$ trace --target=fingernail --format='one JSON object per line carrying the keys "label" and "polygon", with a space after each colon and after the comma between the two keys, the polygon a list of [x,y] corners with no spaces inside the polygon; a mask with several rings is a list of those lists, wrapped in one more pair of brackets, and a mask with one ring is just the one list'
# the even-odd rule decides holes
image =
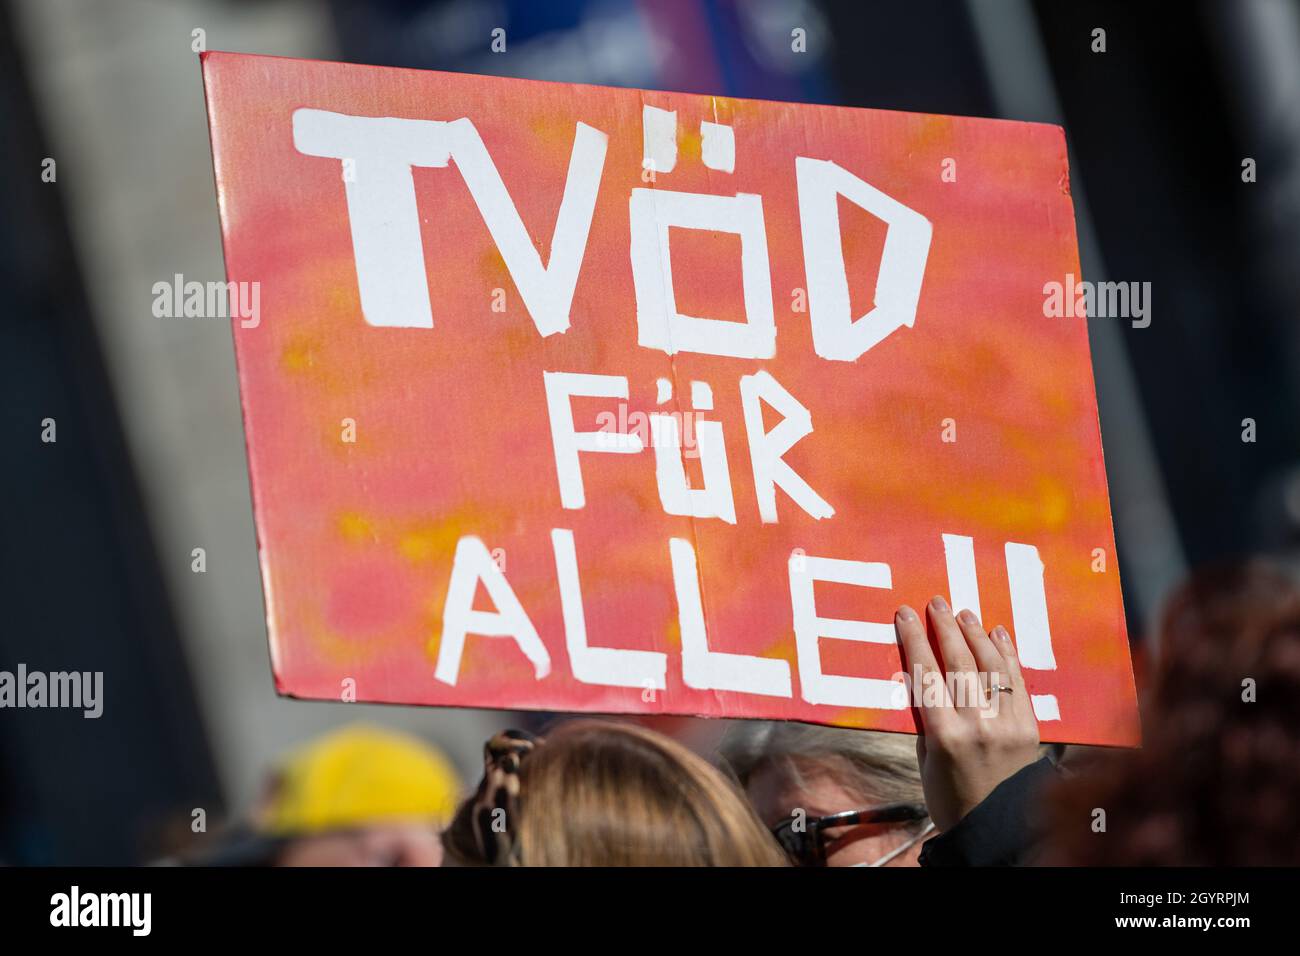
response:
{"label": "fingernail", "polygon": [[1004,641],[1010,641],[1010,635],[1004,626],[999,625],[994,628],[994,636],[998,639]]}
{"label": "fingernail", "polygon": [[978,620],[970,610],[963,609],[958,615],[959,619],[964,623],[971,626],[978,626]]}
{"label": "fingernail", "polygon": [[913,609],[906,605],[901,605],[896,612],[896,619],[903,622],[911,622],[917,619],[917,616]]}
{"label": "fingernail", "polygon": [[943,596],[936,595],[931,600],[931,605],[935,610],[943,612],[949,611],[949,607]]}

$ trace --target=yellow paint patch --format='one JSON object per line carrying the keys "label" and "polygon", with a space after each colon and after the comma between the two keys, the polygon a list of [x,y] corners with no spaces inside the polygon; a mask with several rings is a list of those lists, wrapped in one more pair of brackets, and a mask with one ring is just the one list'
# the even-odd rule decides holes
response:
{"label": "yellow paint patch", "polygon": [[702,138],[698,128],[692,129],[688,127],[678,131],[679,164],[682,160],[693,161],[700,161],[702,154]]}
{"label": "yellow paint patch", "polygon": [[404,558],[413,562],[422,562],[454,553],[456,543],[465,525],[463,516],[453,516],[444,521],[415,528],[403,533],[398,542],[398,549]]}
{"label": "yellow paint patch", "polygon": [[680,623],[678,617],[675,615],[668,620],[665,630],[665,639],[668,646],[677,649],[681,649],[681,638]]}
{"label": "yellow paint patch", "polygon": [[309,370],[315,365],[315,352],[313,343],[308,339],[297,338],[287,344],[281,356],[282,365],[287,371],[298,372]]}
{"label": "yellow paint patch", "polygon": [[338,523],[339,530],[345,540],[355,543],[378,540],[372,522],[361,514],[354,512],[345,512],[339,516]]}

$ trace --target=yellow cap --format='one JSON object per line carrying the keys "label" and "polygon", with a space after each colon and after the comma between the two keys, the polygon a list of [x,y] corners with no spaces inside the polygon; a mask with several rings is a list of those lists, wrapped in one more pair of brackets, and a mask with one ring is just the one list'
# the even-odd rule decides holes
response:
{"label": "yellow cap", "polygon": [[401,820],[427,820],[441,825],[448,821],[455,810],[461,787],[456,770],[436,748],[409,734],[356,724],[330,733],[289,754],[278,769],[276,785],[264,818],[264,828],[271,833],[310,833],[333,829],[358,827],[377,822]]}

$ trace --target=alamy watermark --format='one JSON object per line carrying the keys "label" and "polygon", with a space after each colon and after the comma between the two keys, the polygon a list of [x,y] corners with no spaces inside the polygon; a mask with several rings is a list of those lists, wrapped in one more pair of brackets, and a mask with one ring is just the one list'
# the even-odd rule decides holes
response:
{"label": "alamy watermark", "polygon": [[151,908],[152,894],[148,892],[83,892],[78,885],[72,885],[69,891],[52,894],[50,901],[51,909],[49,920],[51,927],[117,927],[130,929],[135,937],[148,936],[151,931]]}
{"label": "alamy watermark", "polygon": [[897,672],[891,678],[896,684],[891,702],[896,709],[950,707],[979,709],[981,717],[992,718],[998,716],[1003,692],[1012,692],[1009,678],[996,672],[944,672],[935,670],[925,671],[919,666],[914,666],[911,673]]}
{"label": "alamy watermark", "polygon": [[103,713],[103,672],[55,672],[29,671],[24,663],[19,663],[15,671],[0,670],[0,708],[33,708],[82,709],[84,719],[98,719]]}
{"label": "alamy watermark", "polygon": [[679,411],[647,413],[629,409],[625,403],[620,403],[617,413],[605,410],[596,415],[598,430],[595,434],[596,446],[603,450],[629,449],[634,450],[650,447],[680,448],[683,458],[700,458],[697,426],[706,420],[702,413],[695,411]]}
{"label": "alamy watermark", "polygon": [[177,273],[172,282],[158,281],[152,287],[153,298],[152,313],[156,318],[238,318],[242,328],[256,328],[260,323],[260,281],[231,282],[184,280],[184,275]]}
{"label": "alamy watermark", "polygon": [[1147,328],[1151,323],[1151,282],[1095,282],[1077,280],[1073,274],[1067,273],[1064,282],[1050,281],[1043,286],[1043,315],[1050,318],[1068,317],[1083,318],[1131,318],[1132,328]]}

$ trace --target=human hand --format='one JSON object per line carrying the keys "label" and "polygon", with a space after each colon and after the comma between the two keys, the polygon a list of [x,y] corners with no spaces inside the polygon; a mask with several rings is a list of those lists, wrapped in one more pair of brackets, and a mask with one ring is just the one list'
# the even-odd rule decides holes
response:
{"label": "human hand", "polygon": [[1036,718],[1020,670],[1017,652],[1005,627],[998,626],[986,635],[975,615],[965,609],[955,617],[942,597],[934,597],[925,609],[943,661],[937,661],[921,618],[906,604],[895,614],[895,626],[921,725],[916,744],[923,788],[932,819],[941,833],[950,829],[1006,779],[1038,758],[1039,736]]}

